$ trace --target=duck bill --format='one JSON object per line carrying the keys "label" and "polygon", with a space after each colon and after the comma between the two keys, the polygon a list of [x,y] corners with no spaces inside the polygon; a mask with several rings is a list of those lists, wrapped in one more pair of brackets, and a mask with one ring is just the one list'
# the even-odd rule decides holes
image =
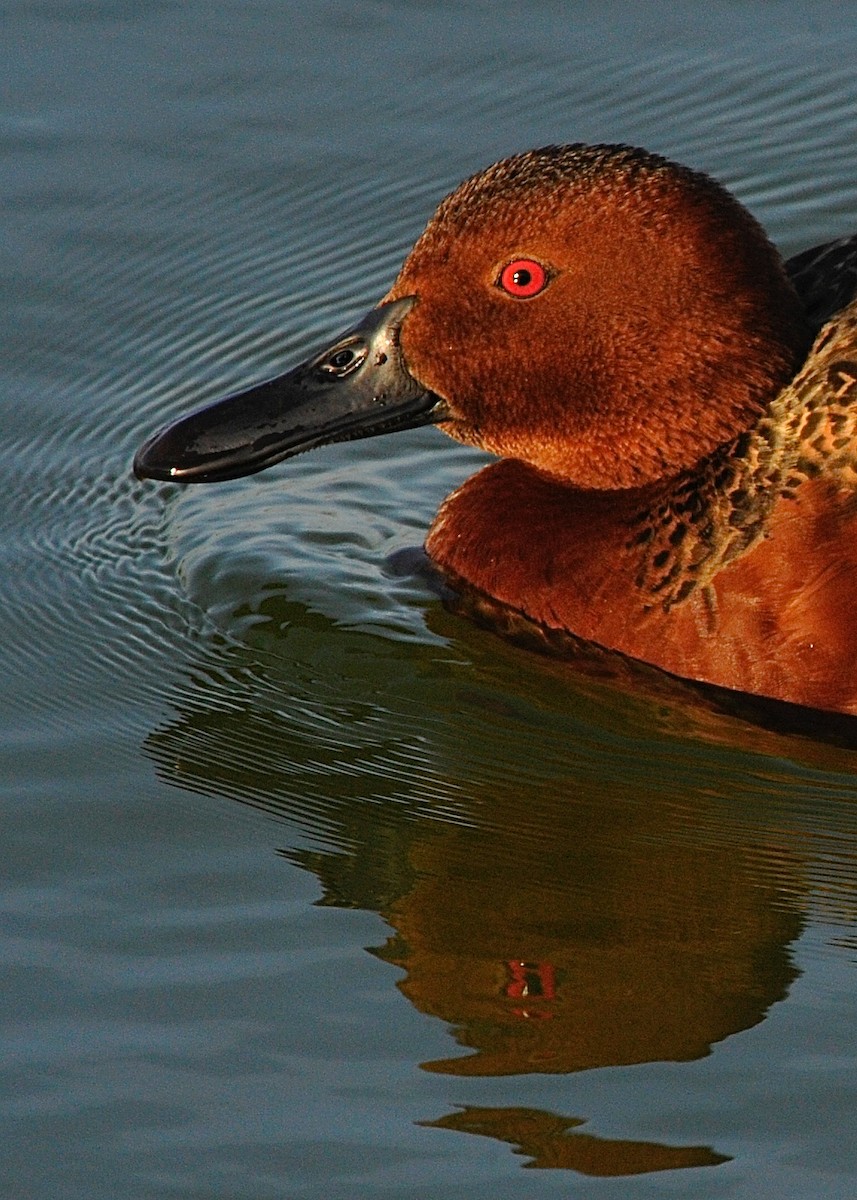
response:
{"label": "duck bill", "polygon": [[417,298],[410,296],[380,305],[320,353],[283,375],[226,398],[174,422],[142,445],[134,460],[134,473],[140,478],[192,483],[222,481],[256,473],[298,453],[329,443],[367,437],[443,421],[447,415],[445,402],[410,375],[398,339],[401,326]]}

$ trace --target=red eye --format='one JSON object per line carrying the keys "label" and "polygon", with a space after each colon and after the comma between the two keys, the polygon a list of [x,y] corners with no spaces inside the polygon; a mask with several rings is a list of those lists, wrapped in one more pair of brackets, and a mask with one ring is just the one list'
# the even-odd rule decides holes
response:
{"label": "red eye", "polygon": [[536,296],[544,289],[549,280],[548,273],[545,267],[535,260],[522,258],[514,260],[504,267],[497,281],[498,285],[511,296],[524,299]]}

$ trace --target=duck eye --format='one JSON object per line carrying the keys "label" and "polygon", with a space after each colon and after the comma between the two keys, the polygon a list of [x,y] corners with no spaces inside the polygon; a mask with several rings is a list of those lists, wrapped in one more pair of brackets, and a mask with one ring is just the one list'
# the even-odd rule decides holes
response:
{"label": "duck eye", "polygon": [[521,258],[513,260],[502,269],[496,284],[514,298],[526,299],[538,295],[546,286],[549,281],[548,271],[543,265],[532,259]]}

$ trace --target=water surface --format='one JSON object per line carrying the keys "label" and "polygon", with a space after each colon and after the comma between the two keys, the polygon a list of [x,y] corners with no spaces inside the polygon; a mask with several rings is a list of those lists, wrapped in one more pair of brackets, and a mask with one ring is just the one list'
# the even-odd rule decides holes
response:
{"label": "water surface", "polygon": [[411,563],[440,499],[484,460],[430,430],[326,449],[251,479],[200,490],[137,484],[128,473],[134,446],[168,417],[294,362],[377,300],[438,199],[466,174],[511,151],[567,139],[635,142],[717,175],[751,207],[786,254],[856,228],[855,6],[716,4],[624,5],[384,3],[2,3],[0,403],[3,823],[3,1194],[48,1198],[279,1197],[852,1197],[857,1186],[855,1114],[857,763],[853,750],[721,714],[682,695],[580,673],[513,648],[452,615]]}

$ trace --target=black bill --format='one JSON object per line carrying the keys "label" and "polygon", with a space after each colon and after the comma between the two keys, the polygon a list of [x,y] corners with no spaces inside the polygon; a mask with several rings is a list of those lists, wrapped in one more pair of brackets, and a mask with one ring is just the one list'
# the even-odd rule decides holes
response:
{"label": "black bill", "polygon": [[283,375],[222,400],[174,422],[145,443],[135,455],[134,472],[140,478],[187,482],[214,482],[249,475],[306,450],[337,441],[361,438],[443,421],[447,415],[445,402],[420,384],[408,371],[399,344],[399,330],[416,297],[407,297],[379,306],[322,352]]}

